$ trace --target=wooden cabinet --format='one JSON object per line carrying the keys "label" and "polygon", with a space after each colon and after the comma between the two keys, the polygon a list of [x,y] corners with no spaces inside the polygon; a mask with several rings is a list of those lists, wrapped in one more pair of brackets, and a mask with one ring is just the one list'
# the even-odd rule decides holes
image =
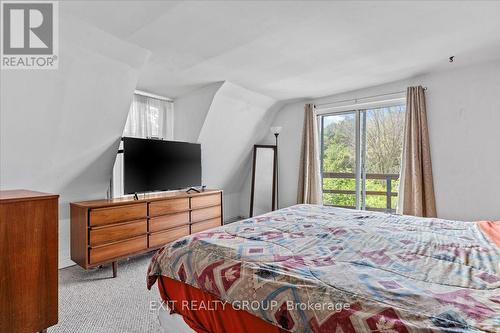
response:
{"label": "wooden cabinet", "polygon": [[208,229],[214,228],[221,225],[221,218],[219,217],[215,218],[204,221],[193,223],[191,227],[191,233],[195,233],[207,230]]}
{"label": "wooden cabinet", "polygon": [[221,216],[221,210],[220,206],[213,206],[211,207],[203,208],[195,210],[192,210],[191,215],[191,221],[194,222],[198,222],[207,220],[219,217]]}
{"label": "wooden cabinet", "polygon": [[138,219],[147,217],[147,203],[142,203],[140,204],[134,204],[123,206],[118,206],[102,208],[93,209],[89,212],[90,216],[89,222],[91,226],[96,226],[110,224],[123,221],[137,220]]}
{"label": "wooden cabinet", "polygon": [[56,324],[58,319],[58,195],[49,194],[25,190],[14,190],[10,191],[0,191],[0,328],[0,332],[7,332],[11,333],[26,332],[30,333],[44,330]]}
{"label": "wooden cabinet", "polygon": [[159,232],[151,233],[149,236],[149,241],[150,247],[159,247],[171,242],[177,239],[190,234],[189,224],[185,226],[182,226],[171,229],[165,230]]}
{"label": "wooden cabinet", "polygon": [[191,208],[194,209],[203,208],[207,207],[220,205],[220,199],[218,195],[208,195],[204,196],[194,197],[191,200]]}
{"label": "wooden cabinet", "polygon": [[91,227],[90,229],[89,242],[91,247],[106,244],[136,236],[142,235],[146,235],[148,230],[147,221],[146,219],[142,220],[134,221],[129,221],[121,223],[117,223],[110,226],[102,227]]}
{"label": "wooden cabinet", "polygon": [[148,248],[146,234],[141,236],[133,237],[122,241],[91,247],[89,257],[90,264],[99,264],[115,258],[140,252]]}
{"label": "wooden cabinet", "polygon": [[71,203],[71,259],[82,267],[86,269],[113,262],[113,272],[116,277],[116,260],[154,250],[181,237],[222,225],[222,191],[216,190],[206,190],[200,193],[172,192],[147,195],[137,201],[130,198],[122,198],[106,200],[99,200]]}
{"label": "wooden cabinet", "polygon": [[149,227],[150,232],[155,232],[164,230],[184,225],[190,225],[190,215],[189,210],[185,212],[179,213],[160,216],[150,218]]}
{"label": "wooden cabinet", "polygon": [[178,199],[170,199],[157,201],[149,203],[149,208],[150,216],[157,216],[179,212],[189,211],[190,206],[189,205],[189,198],[182,198]]}

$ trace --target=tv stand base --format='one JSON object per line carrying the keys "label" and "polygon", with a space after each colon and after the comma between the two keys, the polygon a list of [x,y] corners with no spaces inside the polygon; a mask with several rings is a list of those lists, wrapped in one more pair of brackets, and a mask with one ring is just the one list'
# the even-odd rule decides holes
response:
{"label": "tv stand base", "polygon": [[187,192],[185,193],[197,192],[195,193],[200,193],[201,191],[193,187],[191,187],[185,191]]}

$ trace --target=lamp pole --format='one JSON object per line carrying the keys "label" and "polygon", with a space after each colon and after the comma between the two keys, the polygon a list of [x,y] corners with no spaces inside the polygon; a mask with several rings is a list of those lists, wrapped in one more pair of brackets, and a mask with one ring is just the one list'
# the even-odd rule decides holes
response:
{"label": "lamp pole", "polygon": [[279,158],[278,151],[279,153],[278,146],[278,140],[279,132],[275,133],[274,133],[276,145],[276,176],[275,174],[276,180],[276,208],[279,209],[279,167],[278,162]]}

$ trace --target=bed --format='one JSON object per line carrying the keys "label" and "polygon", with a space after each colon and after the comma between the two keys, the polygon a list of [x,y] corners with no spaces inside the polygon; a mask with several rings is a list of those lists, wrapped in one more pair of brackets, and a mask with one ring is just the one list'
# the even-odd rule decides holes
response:
{"label": "bed", "polygon": [[153,258],[148,269],[148,289],[157,283],[162,297],[172,313],[181,315],[192,331],[199,332],[277,332],[382,332],[386,333],[435,332],[500,332],[500,224],[493,222],[466,222],[359,211],[315,205],[297,205],[185,237],[160,249]]}

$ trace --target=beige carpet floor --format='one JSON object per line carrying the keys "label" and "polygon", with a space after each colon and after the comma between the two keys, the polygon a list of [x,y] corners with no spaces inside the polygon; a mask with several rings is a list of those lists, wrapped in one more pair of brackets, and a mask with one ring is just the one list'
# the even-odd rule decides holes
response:
{"label": "beige carpet floor", "polygon": [[125,261],[120,261],[118,265],[118,277],[113,279],[110,265],[100,269],[86,271],[77,265],[59,271],[59,324],[48,329],[49,333],[63,332],[68,333],[123,333],[128,332],[133,333],[150,332],[155,333],[160,332],[157,310],[152,310],[151,306],[158,308],[160,298],[156,284],[150,292],[146,287],[146,271],[152,254],[148,254]]}

